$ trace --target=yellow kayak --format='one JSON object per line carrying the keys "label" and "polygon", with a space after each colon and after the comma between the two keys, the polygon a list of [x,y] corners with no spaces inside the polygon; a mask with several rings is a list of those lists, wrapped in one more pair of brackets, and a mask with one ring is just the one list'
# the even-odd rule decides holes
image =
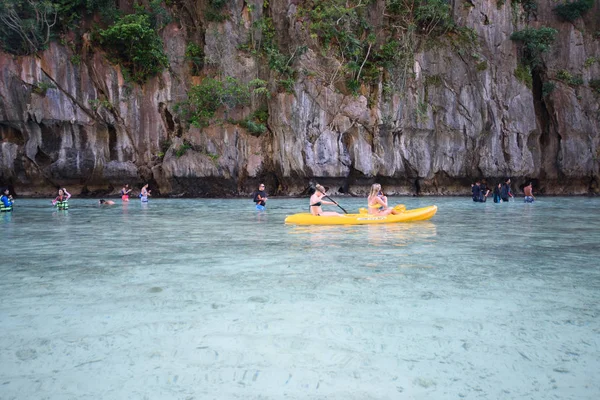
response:
{"label": "yellow kayak", "polygon": [[422,221],[431,219],[437,213],[437,206],[434,205],[411,210],[407,210],[395,215],[391,214],[386,216],[378,216],[365,213],[355,214],[345,214],[341,216],[315,216],[309,213],[299,213],[288,216],[285,220],[285,224],[306,225],[354,225],[383,224]]}

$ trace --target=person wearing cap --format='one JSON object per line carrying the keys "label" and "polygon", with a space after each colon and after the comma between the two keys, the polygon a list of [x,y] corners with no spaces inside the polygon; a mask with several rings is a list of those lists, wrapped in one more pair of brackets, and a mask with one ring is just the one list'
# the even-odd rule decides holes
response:
{"label": "person wearing cap", "polygon": [[0,212],[12,212],[13,208],[13,203],[14,203],[12,195],[10,195],[10,192],[8,188],[5,188],[2,193],[3,193],[1,197],[0,198]]}
{"label": "person wearing cap", "polygon": [[260,211],[261,211],[265,210],[267,198],[267,194],[265,190],[265,184],[261,182],[258,189],[254,194],[253,200],[256,204],[256,209]]}

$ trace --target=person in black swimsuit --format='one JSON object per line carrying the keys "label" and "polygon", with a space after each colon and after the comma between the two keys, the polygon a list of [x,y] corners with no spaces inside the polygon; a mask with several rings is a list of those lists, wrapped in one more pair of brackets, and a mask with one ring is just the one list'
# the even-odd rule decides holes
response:
{"label": "person in black swimsuit", "polygon": [[326,201],[322,199],[326,194],[326,189],[318,183],[315,187],[316,189],[314,194],[310,198],[310,210],[312,215],[319,216],[341,216],[343,215],[336,212],[324,212],[321,207],[323,205],[335,205],[335,203],[330,201]]}

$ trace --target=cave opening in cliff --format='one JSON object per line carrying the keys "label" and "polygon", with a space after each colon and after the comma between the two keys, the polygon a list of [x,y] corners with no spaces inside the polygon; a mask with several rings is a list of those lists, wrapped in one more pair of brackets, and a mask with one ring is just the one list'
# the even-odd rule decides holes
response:
{"label": "cave opening in cliff", "polygon": [[548,141],[548,137],[550,129],[550,116],[545,102],[544,93],[544,85],[542,73],[538,68],[532,69],[532,91],[534,104],[534,108],[539,128],[540,126],[541,135],[540,140],[543,147]]}
{"label": "cave opening in cliff", "polygon": [[53,163],[53,159],[47,154],[38,146],[38,148],[35,157],[35,161],[38,166],[42,167],[46,167],[52,164]]}
{"label": "cave opening in cliff", "polygon": [[108,132],[109,146],[109,154],[110,160],[118,160],[117,139],[117,133],[115,127],[111,125],[108,125],[107,128]]}

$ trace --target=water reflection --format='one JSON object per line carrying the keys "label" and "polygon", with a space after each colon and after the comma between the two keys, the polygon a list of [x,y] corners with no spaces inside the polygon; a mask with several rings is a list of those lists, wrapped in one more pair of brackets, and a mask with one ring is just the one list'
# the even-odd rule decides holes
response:
{"label": "water reflection", "polygon": [[309,225],[305,226],[293,226],[288,232],[293,235],[298,235],[303,242],[305,247],[317,248],[324,247],[339,246],[340,242],[348,240],[348,235],[356,233],[357,231],[356,227],[342,226],[335,226],[325,225],[321,226],[317,225]]}
{"label": "water reflection", "polygon": [[310,247],[320,247],[334,245],[342,242],[346,243],[353,239],[362,246],[382,247],[397,246],[401,247],[409,245],[417,241],[430,241],[434,239],[437,234],[436,226],[433,222],[427,221],[422,222],[372,225],[337,226],[325,225],[292,226],[289,230],[289,234],[294,235],[298,235],[304,239]]}
{"label": "water reflection", "polygon": [[437,233],[435,224],[429,221],[422,222],[373,225],[366,225],[367,239],[367,243],[371,246],[386,246],[390,245],[397,246],[406,246],[413,242],[428,239],[435,237]]}

